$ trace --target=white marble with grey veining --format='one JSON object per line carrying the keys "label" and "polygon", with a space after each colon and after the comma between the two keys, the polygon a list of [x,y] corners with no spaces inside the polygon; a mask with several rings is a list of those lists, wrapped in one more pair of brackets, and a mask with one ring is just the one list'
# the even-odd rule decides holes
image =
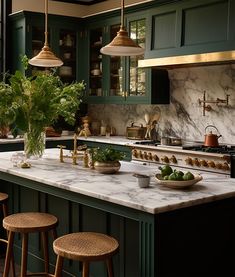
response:
{"label": "white marble with grey veining", "polygon": [[[19,143],[24,142],[24,138],[20,137],[14,138],[9,136],[9,137],[4,139],[0,139],[0,144]],[[46,141],[53,141],[68,140],[72,140],[73,138],[73,136],[62,136],[58,137],[46,137]]]}
{"label": "white marble with grey veining", "polygon": [[[234,128],[235,108],[235,65],[218,65],[216,66],[210,66],[186,68],[169,70],[171,101],[169,105],[125,105],[112,105],[108,104],[104,105],[89,105],[89,114],[93,121],[99,121],[103,120],[105,124],[111,125],[115,127],[118,135],[125,135],[126,127],[130,125],[132,121],[138,124],[145,124],[144,113],[157,114],[161,114],[157,127],[159,137],[164,133],[169,135],[181,137],[187,140],[200,141],[204,141],[205,129],[206,125],[215,125],[222,136],[218,141],[221,143],[235,144],[235,132]],[[202,115],[202,106],[199,105],[198,99],[203,100],[203,91],[206,91],[206,100],[214,101],[218,98],[222,99],[226,99],[226,94],[230,94],[228,107],[223,104],[210,104],[213,109],[209,112],[206,111],[205,116]],[[213,130],[214,134],[217,131]]]}
{"label": "white marble with grey veining", "polygon": [[[105,175],[88,168],[83,168],[81,161],[78,165],[72,165],[70,158],[64,163],[59,163],[59,149],[47,149],[43,158],[38,160],[31,160],[32,167],[28,169],[13,167],[10,159],[13,152],[0,152],[0,171],[5,172],[52,186],[103,200],[109,202],[154,214],[214,201],[220,199],[228,198],[235,195],[235,179],[216,174],[202,173],[203,180],[197,184],[186,190],[177,190],[164,187],[155,183],[154,178],[154,174],[159,171],[156,166],[148,166],[132,162],[122,162],[120,172],[113,175]],[[151,175],[151,183],[149,188],[139,188],[136,179],[132,174],[136,172]]]}

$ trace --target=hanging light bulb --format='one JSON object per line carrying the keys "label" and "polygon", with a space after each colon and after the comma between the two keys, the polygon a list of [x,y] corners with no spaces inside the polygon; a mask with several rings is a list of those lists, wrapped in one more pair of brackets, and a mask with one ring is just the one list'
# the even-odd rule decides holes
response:
{"label": "hanging light bulb", "polygon": [[62,65],[63,64],[62,60],[61,60],[57,57],[55,55],[51,50],[49,46],[48,39],[48,0],[45,0],[45,40],[44,45],[42,49],[39,53],[39,54],[29,60],[29,64],[40,67],[58,67]]}
{"label": "hanging light bulb", "polygon": [[121,24],[120,29],[117,33],[116,37],[107,45],[101,48],[100,52],[103,54],[107,55],[116,56],[136,56],[144,54],[144,49],[138,45],[128,36],[128,32],[126,30],[124,26],[124,0],[121,0]]}

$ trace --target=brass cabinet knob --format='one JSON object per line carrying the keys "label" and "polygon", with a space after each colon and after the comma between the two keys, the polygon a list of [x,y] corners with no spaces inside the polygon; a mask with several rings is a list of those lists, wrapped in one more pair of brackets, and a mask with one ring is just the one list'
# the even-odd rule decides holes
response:
{"label": "brass cabinet knob", "polygon": [[194,165],[193,164],[192,158],[188,157],[185,159],[186,164],[190,165]]}
{"label": "brass cabinet knob", "polygon": [[138,151],[135,149],[132,150],[132,155],[136,158],[138,158]]}
{"label": "brass cabinet knob", "polygon": [[214,168],[215,168],[215,162],[213,161],[208,161],[207,163],[209,167]]}
{"label": "brass cabinet knob", "polygon": [[226,162],[222,165],[222,169],[225,170],[229,170],[230,168],[227,162]]}
{"label": "brass cabinet knob", "polygon": [[200,160],[200,165],[205,167],[209,166],[208,165],[207,161],[203,160]]}
{"label": "brass cabinet knob", "polygon": [[155,161],[159,161],[159,157],[155,154],[153,156],[153,160]]}
{"label": "brass cabinet knob", "polygon": [[195,158],[192,162],[194,165],[199,166],[200,166],[200,162],[199,162],[198,158]]}
{"label": "brass cabinet knob", "polygon": [[217,163],[216,166],[217,169],[222,169],[223,165],[221,163]]}
{"label": "brass cabinet knob", "polygon": [[163,162],[168,163],[169,163],[169,158],[167,156],[163,156],[161,159]]}
{"label": "brass cabinet knob", "polygon": [[173,154],[172,157],[170,159],[171,162],[176,164],[177,162],[177,160],[175,156]]}

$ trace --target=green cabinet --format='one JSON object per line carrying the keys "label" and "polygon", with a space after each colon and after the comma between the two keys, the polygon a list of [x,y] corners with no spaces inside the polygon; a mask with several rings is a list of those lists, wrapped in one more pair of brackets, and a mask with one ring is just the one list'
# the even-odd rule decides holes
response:
{"label": "green cabinet", "polygon": [[161,57],[182,55],[220,51],[233,50],[235,46],[235,23],[233,19],[235,15],[235,1],[231,0],[184,0],[150,9],[147,24],[149,27],[146,38],[146,47],[145,58],[156,58]]}
{"label": "green cabinet", "polygon": [[[78,72],[77,67],[80,62],[80,58],[78,54],[80,35],[80,26],[79,28],[80,19],[76,18],[53,15],[48,15],[49,45],[54,53],[63,60],[64,64],[58,70],[58,75],[66,82],[71,82],[78,79]],[[23,11],[10,15],[12,31],[12,52],[13,54],[11,71],[19,70],[23,70],[21,63],[21,56],[25,54],[30,58],[38,54],[42,48],[44,43],[44,31],[45,25],[44,21],[45,19],[44,14],[25,11]],[[32,67],[32,74],[40,68]]]}
{"label": "green cabinet", "polygon": [[[88,57],[87,64],[90,65],[86,69],[88,73],[87,84],[87,95],[86,99],[87,103],[134,104],[169,104],[169,81],[167,72],[162,70],[148,69],[137,68],[138,60],[144,58],[144,56],[132,57],[122,57],[101,55],[100,51],[101,47],[109,43],[116,35],[120,27],[120,17],[114,17],[111,19],[101,19],[94,24],[94,22],[85,25],[87,32]],[[145,48],[147,14],[140,12],[136,12],[127,16],[126,25],[131,38],[136,41],[139,45]]]}

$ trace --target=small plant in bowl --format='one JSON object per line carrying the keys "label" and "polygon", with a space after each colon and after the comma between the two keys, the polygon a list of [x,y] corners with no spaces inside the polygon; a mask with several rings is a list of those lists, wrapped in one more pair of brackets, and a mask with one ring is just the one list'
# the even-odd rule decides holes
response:
{"label": "small plant in bowl", "polygon": [[114,149],[110,147],[106,147],[108,148],[98,148],[94,149],[92,156],[92,157],[94,164],[94,169],[102,173],[110,174],[115,173],[120,169],[121,165],[119,161],[123,159],[125,156],[126,155],[122,152]]}

